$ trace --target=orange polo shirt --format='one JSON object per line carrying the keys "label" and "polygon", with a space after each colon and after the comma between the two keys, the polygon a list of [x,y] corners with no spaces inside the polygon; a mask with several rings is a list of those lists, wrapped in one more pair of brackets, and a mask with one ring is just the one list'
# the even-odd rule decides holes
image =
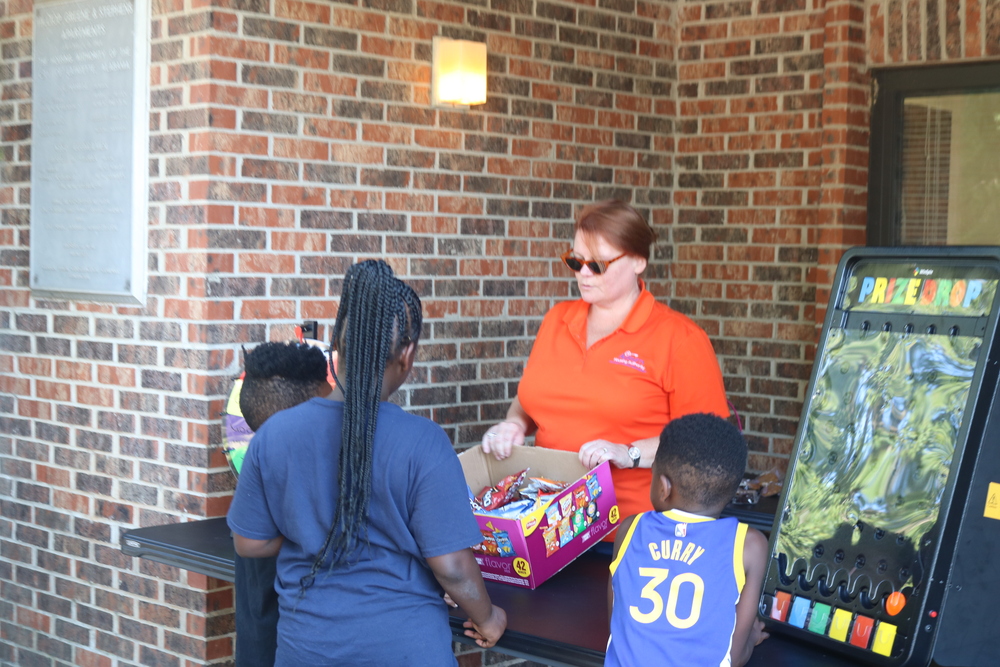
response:
{"label": "orange polo shirt", "polygon": [[[719,365],[707,334],[690,319],[660,303],[642,286],[641,294],[619,329],[586,349],[586,322],[589,304],[581,300],[559,303],[544,316],[517,392],[521,405],[537,425],[536,446],[577,452],[584,443],[598,438],[622,444],[657,436],[671,419],[701,411],[728,417],[729,411]],[[612,465],[612,475],[622,517],[653,509],[649,499],[651,469],[619,469]]]}

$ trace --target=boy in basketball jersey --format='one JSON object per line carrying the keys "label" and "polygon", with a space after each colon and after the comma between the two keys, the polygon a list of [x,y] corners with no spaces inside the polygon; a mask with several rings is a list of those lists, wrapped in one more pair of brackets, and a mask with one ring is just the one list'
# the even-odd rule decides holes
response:
{"label": "boy in basketball jersey", "polygon": [[663,429],[652,469],[651,499],[655,510],[627,518],[617,532],[609,584],[611,633],[604,667],[631,667],[650,665],[681,667],[741,667],[748,661],[754,647],[769,635],[756,617],[767,557],[767,541],[763,534],[733,518],[719,519],[720,513],[734,495],[747,465],[747,445],[738,429],[715,414],[691,414],[672,421]]}

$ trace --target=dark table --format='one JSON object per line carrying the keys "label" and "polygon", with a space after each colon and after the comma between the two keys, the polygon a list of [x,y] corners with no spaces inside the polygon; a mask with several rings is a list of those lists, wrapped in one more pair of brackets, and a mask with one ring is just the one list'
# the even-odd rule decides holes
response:
{"label": "dark table", "polygon": [[[493,601],[507,612],[509,626],[495,649],[510,655],[561,666],[602,667],[608,636],[607,600],[608,556],[591,551],[583,555],[534,591],[494,582],[485,583]],[[234,579],[234,546],[224,517],[194,522],[150,527],[128,531],[121,537],[121,550],[127,555],[141,557],[229,581]],[[774,636],[756,649],[749,665],[755,667],[851,667],[853,663],[783,637]],[[777,499],[765,499],[757,506],[729,507],[726,512],[766,532],[770,530]],[[450,619],[455,639],[468,643],[462,626],[463,614],[454,610]]]}

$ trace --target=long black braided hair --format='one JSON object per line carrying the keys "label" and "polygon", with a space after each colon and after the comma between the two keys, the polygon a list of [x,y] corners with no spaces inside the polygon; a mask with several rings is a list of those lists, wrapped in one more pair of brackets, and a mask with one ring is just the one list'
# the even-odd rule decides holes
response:
{"label": "long black braided hair", "polygon": [[418,341],[422,324],[420,299],[410,286],[395,278],[391,268],[382,260],[366,260],[350,267],[346,274],[331,344],[337,351],[340,369],[347,385],[335,374],[335,378],[345,397],[344,417],[339,462],[339,490],[333,523],[309,573],[300,580],[300,596],[311,586],[316,574],[329,557],[331,570],[347,562],[367,532],[367,512],[371,493],[374,435],[381,400],[383,377],[388,362],[398,357],[409,344]]}

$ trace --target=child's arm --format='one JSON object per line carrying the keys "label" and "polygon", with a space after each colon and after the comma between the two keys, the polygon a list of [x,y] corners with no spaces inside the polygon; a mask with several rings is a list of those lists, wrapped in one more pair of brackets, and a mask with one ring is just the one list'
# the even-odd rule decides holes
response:
{"label": "child's arm", "polygon": [[233,532],[234,544],[236,553],[245,558],[264,558],[276,556],[279,552],[284,540],[284,536],[280,536],[266,540],[258,540],[245,537]]}
{"label": "child's arm", "polygon": [[474,639],[478,645],[484,648],[492,647],[502,635],[506,627],[506,615],[504,610],[492,604],[482,578],[481,571],[470,548],[427,559],[427,563],[441,586],[454,602],[469,615],[470,620],[465,622],[465,635]]}
{"label": "child's arm", "polygon": [[[626,518],[619,527],[616,534],[613,550],[612,561],[618,558],[621,545],[624,540],[624,536],[627,534],[632,523],[636,518],[636,514]],[[610,625],[614,601],[612,579],[612,574],[609,572],[608,583],[608,620]]]}
{"label": "child's arm", "polygon": [[737,606],[737,619],[732,641],[731,656],[732,667],[742,667],[750,658],[753,648],[769,636],[764,630],[764,624],[756,618],[764,579],[768,554],[767,547],[767,540],[761,532],[753,528],[748,528],[744,543],[743,561],[745,573],[745,582]]}

